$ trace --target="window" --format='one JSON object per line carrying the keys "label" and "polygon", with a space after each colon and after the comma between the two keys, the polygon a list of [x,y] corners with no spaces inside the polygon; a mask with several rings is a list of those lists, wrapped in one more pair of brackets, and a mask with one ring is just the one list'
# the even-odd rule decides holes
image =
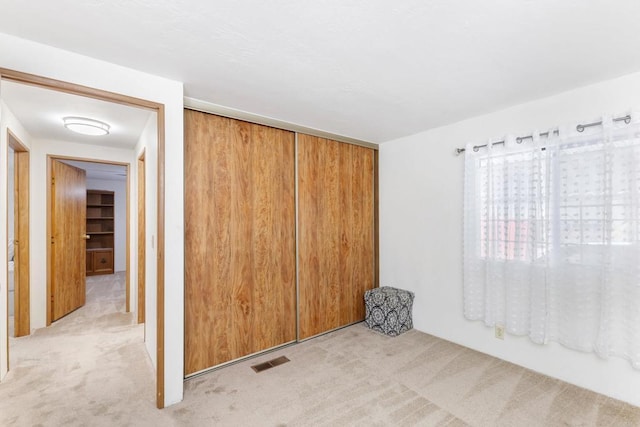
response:
{"label": "window", "polygon": [[542,141],[536,136],[531,143],[519,144],[508,138],[503,146],[490,146],[485,150],[466,149],[465,172],[464,294],[465,317],[474,320],[482,320],[488,325],[503,324],[509,333],[529,336],[534,342],[543,343],[554,340],[574,349],[597,352],[602,357],[613,355],[624,357],[640,368],[640,265],[640,125],[605,122],[603,127],[594,128],[584,134],[577,132],[561,134]]}

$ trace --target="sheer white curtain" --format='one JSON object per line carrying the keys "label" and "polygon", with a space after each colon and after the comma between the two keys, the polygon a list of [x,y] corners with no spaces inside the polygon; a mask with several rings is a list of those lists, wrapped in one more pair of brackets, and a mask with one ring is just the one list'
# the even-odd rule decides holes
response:
{"label": "sheer white curtain", "polygon": [[595,352],[602,357],[616,355],[630,360],[634,367],[640,368],[640,124],[635,116],[629,124],[604,117],[601,124],[578,132],[574,126],[563,128],[544,139],[535,130],[532,138],[521,141],[507,136],[504,144],[475,149],[470,143],[465,150],[464,242],[464,312],[467,319],[484,321],[489,327],[501,323],[509,333],[529,336],[536,344],[557,341],[573,349]]}

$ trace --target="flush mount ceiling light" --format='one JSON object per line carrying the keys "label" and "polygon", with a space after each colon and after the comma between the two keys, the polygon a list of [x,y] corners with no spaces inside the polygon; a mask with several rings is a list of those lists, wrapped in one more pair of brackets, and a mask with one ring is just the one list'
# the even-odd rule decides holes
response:
{"label": "flush mount ceiling light", "polygon": [[86,135],[99,136],[109,134],[110,125],[106,123],[97,120],[81,117],[63,117],[64,126],[68,129],[77,133]]}

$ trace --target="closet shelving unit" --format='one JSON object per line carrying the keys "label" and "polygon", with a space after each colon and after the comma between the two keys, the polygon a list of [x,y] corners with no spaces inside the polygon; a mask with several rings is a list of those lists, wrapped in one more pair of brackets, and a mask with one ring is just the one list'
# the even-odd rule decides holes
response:
{"label": "closet shelving unit", "polygon": [[86,276],[93,275],[114,274],[114,235],[115,203],[113,191],[95,190],[87,190],[86,233],[89,237],[86,244]]}

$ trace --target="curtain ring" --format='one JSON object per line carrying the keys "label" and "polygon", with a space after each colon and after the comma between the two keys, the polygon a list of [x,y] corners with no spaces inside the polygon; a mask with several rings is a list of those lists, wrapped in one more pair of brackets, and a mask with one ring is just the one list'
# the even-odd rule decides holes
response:
{"label": "curtain ring", "polygon": [[473,149],[474,152],[478,152],[480,147],[478,146],[474,146]]}
{"label": "curtain ring", "polygon": [[585,126],[581,124],[579,124],[576,126],[576,130],[579,132],[583,132],[585,128]]}
{"label": "curtain ring", "polygon": [[523,138],[521,137],[517,137],[516,139],[516,143],[519,144],[521,144],[523,142]]}

